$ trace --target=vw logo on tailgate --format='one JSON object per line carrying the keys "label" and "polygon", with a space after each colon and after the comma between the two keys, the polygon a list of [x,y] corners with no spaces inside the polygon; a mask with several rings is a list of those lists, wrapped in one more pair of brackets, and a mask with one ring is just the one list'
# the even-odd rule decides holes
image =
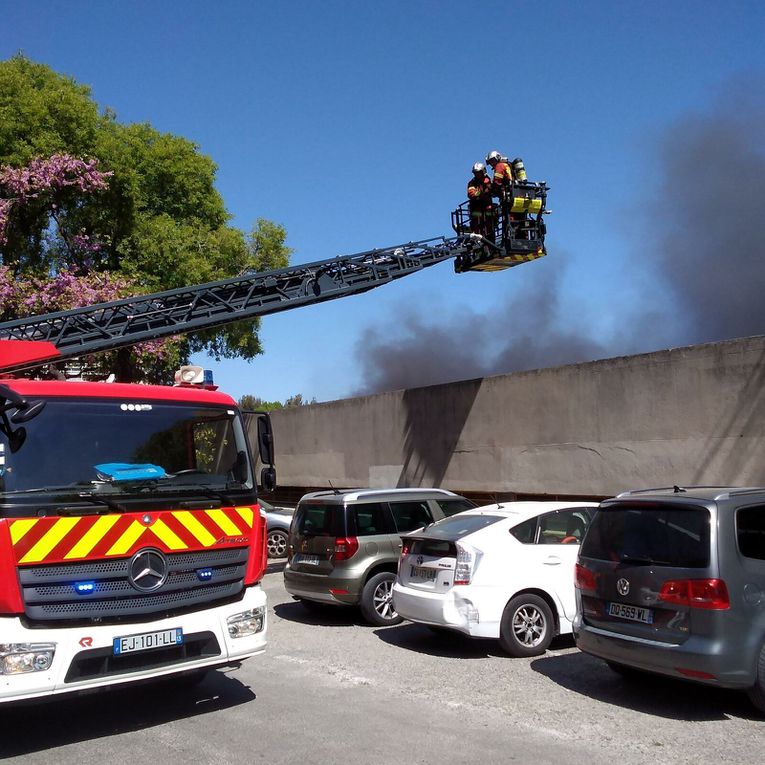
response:
{"label": "vw logo on tailgate", "polygon": [[158,590],[165,582],[168,576],[169,568],[166,557],[159,551],[154,549],[144,549],[134,555],[129,564],[128,577],[130,584],[136,589],[142,592],[152,592]]}
{"label": "vw logo on tailgate", "polygon": [[618,592],[621,596],[625,596],[629,593],[630,589],[630,585],[629,581],[624,578],[617,579],[616,587]]}

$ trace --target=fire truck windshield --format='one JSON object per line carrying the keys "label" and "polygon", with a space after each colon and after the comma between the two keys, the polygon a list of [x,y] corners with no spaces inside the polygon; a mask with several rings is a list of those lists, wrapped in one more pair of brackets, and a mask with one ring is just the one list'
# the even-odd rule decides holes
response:
{"label": "fire truck windshield", "polygon": [[231,490],[251,490],[253,486],[245,434],[240,417],[234,409],[178,403],[68,399],[50,399],[39,415],[24,424],[22,436],[0,432],[0,495],[35,493],[66,494],[96,493],[105,496],[185,490],[213,493]]}

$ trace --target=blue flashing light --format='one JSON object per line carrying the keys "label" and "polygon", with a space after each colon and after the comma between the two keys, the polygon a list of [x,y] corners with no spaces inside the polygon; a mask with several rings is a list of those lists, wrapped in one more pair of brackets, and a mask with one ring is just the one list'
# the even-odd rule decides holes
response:
{"label": "blue flashing light", "polygon": [[203,381],[204,385],[213,385],[214,383],[213,374],[213,370],[209,369],[203,369]]}
{"label": "blue flashing light", "polygon": [[208,581],[212,579],[213,573],[212,568],[205,568],[201,569],[197,569],[196,573],[200,581]]}
{"label": "blue flashing light", "polygon": [[77,593],[81,595],[94,593],[95,589],[95,582],[89,581],[87,582],[77,582],[74,584],[74,588]]}

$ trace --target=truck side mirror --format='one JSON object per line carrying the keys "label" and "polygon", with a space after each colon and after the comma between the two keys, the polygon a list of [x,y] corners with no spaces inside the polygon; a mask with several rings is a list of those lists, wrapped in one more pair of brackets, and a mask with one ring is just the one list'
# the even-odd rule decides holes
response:
{"label": "truck side mirror", "polygon": [[273,492],[276,487],[276,469],[272,466],[264,467],[261,471],[260,481],[261,487],[264,492]]}
{"label": "truck side mirror", "polygon": [[261,461],[264,465],[272,466],[274,463],[274,456],[273,435],[270,417],[266,412],[257,412],[257,432],[258,450]]}

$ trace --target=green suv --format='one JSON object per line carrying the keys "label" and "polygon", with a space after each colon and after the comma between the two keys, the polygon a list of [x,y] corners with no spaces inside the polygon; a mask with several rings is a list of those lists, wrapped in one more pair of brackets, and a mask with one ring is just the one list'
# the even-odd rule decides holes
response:
{"label": "green suv", "polygon": [[299,501],[290,529],[284,578],[286,591],[309,607],[315,603],[351,606],[358,605],[366,620],[376,626],[392,625],[402,621],[393,608],[391,597],[401,546],[401,534],[421,529],[438,520],[475,507],[470,500],[448,491],[439,489],[358,489],[349,491],[324,491],[307,494]]}

